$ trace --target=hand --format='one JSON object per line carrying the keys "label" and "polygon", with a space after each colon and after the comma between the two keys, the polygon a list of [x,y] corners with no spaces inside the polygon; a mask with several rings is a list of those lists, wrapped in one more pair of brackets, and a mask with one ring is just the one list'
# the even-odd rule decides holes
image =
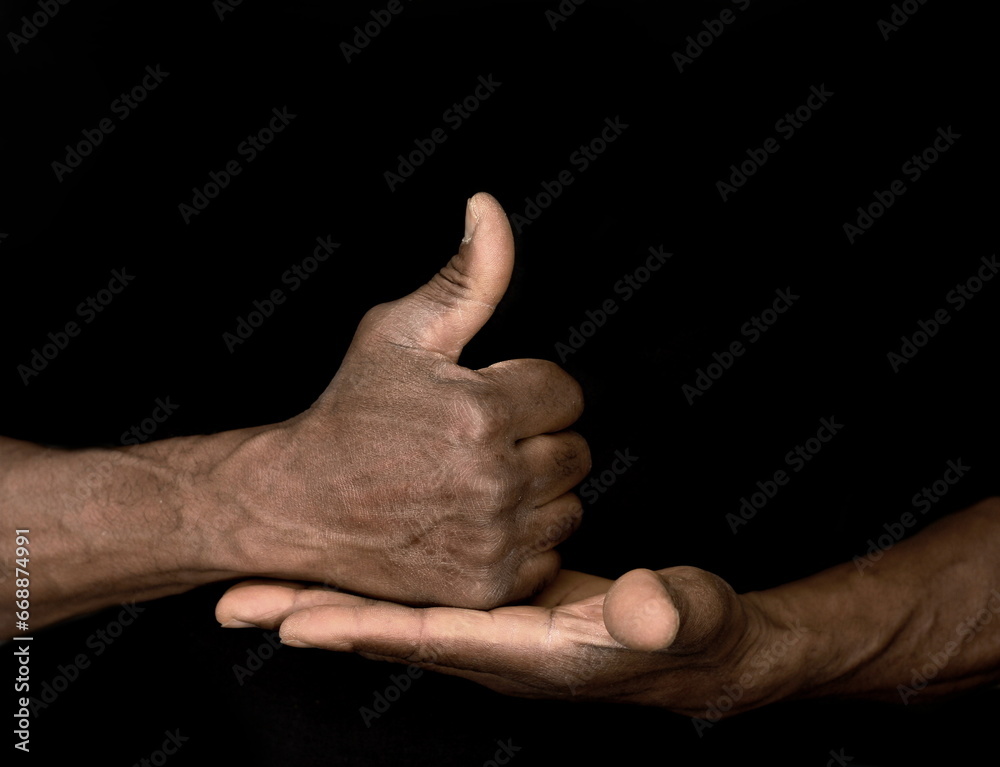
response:
{"label": "hand", "polygon": [[334,381],[306,413],[251,435],[215,476],[235,493],[240,511],[238,522],[221,537],[230,541],[233,572],[322,581],[340,588],[401,602],[486,608],[534,594],[558,573],[559,557],[552,549],[580,523],[581,503],[570,491],[590,470],[588,445],[578,434],[564,431],[583,411],[580,385],[551,362],[521,358],[474,371],[456,364],[463,348],[488,319],[507,288],[513,264],[513,237],[503,209],[490,195],[478,194],[468,202],[465,235],[458,254],[428,283],[402,299],[374,307],[364,316]]}
{"label": "hand", "polygon": [[615,581],[566,570],[529,605],[503,607],[485,612],[442,607],[414,608],[301,585],[276,582],[247,582],[234,586],[221,598],[215,614],[222,624],[280,628],[282,641],[289,645],[358,653],[369,658],[416,665],[473,680],[502,693],[524,697],[570,698],[656,705],[711,720],[788,695],[796,677],[802,627],[791,628],[772,617],[764,592],[739,596],[720,578],[697,568],[676,567],[658,571],[632,570]]}

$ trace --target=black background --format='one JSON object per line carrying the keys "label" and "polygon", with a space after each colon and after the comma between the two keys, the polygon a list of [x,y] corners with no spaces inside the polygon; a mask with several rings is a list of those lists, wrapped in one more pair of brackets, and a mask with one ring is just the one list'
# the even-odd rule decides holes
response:
{"label": "black background", "polygon": [[[154,437],[204,433],[283,420],[305,409],[330,381],[365,309],[409,292],[445,263],[461,239],[465,198],[489,190],[513,216],[565,168],[576,180],[517,236],[517,267],[500,310],[462,357],[470,368],[517,356],[560,360],[555,347],[609,297],[621,308],[564,366],[584,385],[588,410],[577,426],[591,444],[597,475],[625,448],[640,459],[586,510],[585,525],[564,547],[565,566],[614,578],[630,568],[693,564],[719,573],[741,591],[771,587],[861,554],[955,458],[973,467],[921,523],[997,492],[995,328],[1000,281],[991,282],[960,312],[945,296],[994,253],[996,154],[994,18],[982,5],[928,1],[886,41],[876,22],[894,12],[890,3],[673,3],[588,1],[552,30],[546,2],[411,3],[349,63],[338,47],[386,4],[247,1],[220,20],[211,3],[76,2],[67,5],[17,53],[2,42],[4,207],[0,212],[0,434],[59,446],[114,445],[165,396],[180,406]],[[358,715],[402,668],[329,653],[281,649],[241,685],[232,670],[265,640],[259,630],[218,631],[212,609],[226,583],[154,603],[33,723],[33,758],[56,765],[93,752],[107,764],[132,764],[157,749],[168,729],[190,737],[172,763],[202,764],[222,758],[247,764],[483,764],[507,737],[520,747],[515,764],[738,762],[751,756],[772,764],[823,765],[841,748],[859,765],[975,763],[967,751],[997,713],[990,690],[929,707],[820,702],[776,706],[718,724],[699,738],[689,720],[651,708],[506,699],[463,680],[425,675],[369,728]],[[845,428],[736,535],[724,518],[832,415]],[[136,280],[26,387],[16,369],[123,267]],[[187,226],[177,208],[285,105],[295,120]],[[703,395],[690,405],[681,390],[758,315],[787,287],[802,298]],[[118,612],[114,610],[37,633],[33,678],[51,681]],[[221,337],[277,286],[289,299],[232,354]],[[50,166],[106,116],[117,128],[61,184]],[[842,227],[898,177],[908,190],[851,246]],[[715,184],[772,135],[782,147],[726,202]],[[953,319],[896,373],[886,357],[941,307]],[[336,254],[294,293],[280,280],[326,234],[341,244]],[[905,179],[900,166],[949,126],[961,137],[917,182]],[[383,174],[439,127],[449,138],[392,192]],[[727,7],[736,20],[680,73],[671,57]],[[170,74],[125,121],[109,105],[156,64]],[[568,158],[616,116],[630,127],[583,173]],[[674,255],[632,299],[623,302],[614,284],[643,264],[651,245]],[[480,74],[503,84],[455,131],[443,120],[444,110],[473,93]],[[789,139],[774,124],[822,84],[834,95]],[[5,3],[0,30],[18,32],[35,3]]]}

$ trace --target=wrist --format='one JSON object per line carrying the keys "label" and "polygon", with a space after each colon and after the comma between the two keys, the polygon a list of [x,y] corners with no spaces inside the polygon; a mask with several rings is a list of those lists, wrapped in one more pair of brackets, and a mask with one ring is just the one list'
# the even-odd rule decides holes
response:
{"label": "wrist", "polygon": [[166,440],[146,445],[147,451],[140,456],[153,474],[162,474],[175,512],[176,528],[167,531],[166,556],[179,564],[177,571],[196,585],[219,580],[250,576],[261,572],[255,555],[257,548],[251,542],[259,531],[247,513],[254,471],[243,458],[249,444],[255,443],[269,427],[255,427],[197,436]]}
{"label": "wrist", "polygon": [[771,691],[762,703],[834,695],[848,691],[858,674],[863,674],[871,661],[879,657],[892,637],[909,620],[902,600],[883,592],[869,593],[873,583],[864,583],[855,575],[853,565],[841,565],[808,578],[764,591],[742,595],[756,604],[785,640],[773,633],[772,645],[783,657],[774,664]]}
{"label": "wrist", "polygon": [[710,685],[713,695],[704,699],[705,709],[696,715],[710,720],[730,716],[793,697],[799,692],[816,646],[816,636],[793,611],[788,610],[781,596],[771,591],[745,593],[738,596],[743,618],[733,624],[738,638],[719,660],[724,673],[713,672],[714,679]]}
{"label": "wrist", "polygon": [[77,464],[73,472],[78,489],[94,475],[102,476],[102,484],[73,512],[85,526],[81,540],[104,541],[105,556],[117,563],[123,578],[144,598],[151,598],[242,575],[218,555],[221,522],[231,516],[232,500],[212,476],[238,434],[229,432],[216,435],[179,437],[123,448],[78,451],[71,454]]}
{"label": "wrist", "polygon": [[752,689],[753,695],[748,695],[744,706],[745,710],[797,697],[808,686],[817,666],[823,664],[827,652],[825,638],[795,609],[795,604],[787,601],[779,588],[765,591],[747,593],[740,596],[753,616],[751,623],[756,625],[751,645],[744,655],[740,668],[743,679],[742,684]]}
{"label": "wrist", "polygon": [[[329,491],[335,480],[327,471],[307,471],[314,450],[328,452],[334,448],[326,440],[300,434],[300,421],[293,419],[282,423],[214,435],[204,447],[208,471],[195,471],[190,486],[195,508],[213,509],[214,517],[206,523],[206,515],[200,515],[208,546],[202,557],[203,566],[219,568],[237,573],[240,577],[259,576],[319,580],[321,575],[311,563],[325,558],[331,548],[342,548],[329,529],[329,521],[339,515]],[[324,525],[316,525],[317,520],[302,517],[301,503],[321,492],[325,495],[323,507]],[[321,477],[311,484],[303,478],[308,476]],[[309,450],[301,449],[303,444],[317,446]],[[323,536],[316,536],[315,530],[325,530]]]}
{"label": "wrist", "polygon": [[993,609],[988,609],[996,576],[996,545],[1000,503],[991,498],[971,508],[945,518],[910,539],[897,543],[874,564],[861,567],[854,560],[762,594],[785,615],[793,616],[809,629],[806,662],[800,670],[793,697],[812,698],[823,696],[854,697],[905,703],[930,683],[942,695],[996,678],[995,643],[970,641],[985,624],[975,617],[981,615],[992,621]]}

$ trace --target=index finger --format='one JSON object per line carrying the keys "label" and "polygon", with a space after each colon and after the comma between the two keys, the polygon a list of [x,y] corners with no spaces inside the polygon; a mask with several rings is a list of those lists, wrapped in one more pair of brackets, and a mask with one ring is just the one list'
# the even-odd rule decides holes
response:
{"label": "index finger", "polygon": [[576,380],[556,364],[548,360],[525,358],[499,362],[475,372],[493,383],[507,398],[508,402],[514,403],[511,411],[511,436],[515,441],[539,435],[561,431],[573,424],[582,414],[584,405],[582,388]]}

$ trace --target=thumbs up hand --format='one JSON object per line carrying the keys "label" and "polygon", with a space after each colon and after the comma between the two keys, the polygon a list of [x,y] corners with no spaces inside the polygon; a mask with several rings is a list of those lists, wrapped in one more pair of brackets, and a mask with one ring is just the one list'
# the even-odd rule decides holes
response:
{"label": "thumbs up hand", "polygon": [[241,524],[224,532],[238,573],[324,582],[340,589],[411,604],[439,604],[484,609],[532,595],[558,574],[560,557],[552,549],[574,530],[582,516],[580,500],[569,491],[590,471],[589,449],[579,434],[565,431],[583,412],[580,386],[554,363],[535,359],[511,360],[473,371],[457,364],[463,348],[487,321],[506,290],[513,266],[513,238],[505,213],[495,199],[481,192],[467,202],[465,234],[457,254],[427,283],[408,296],[368,310],[332,383],[308,411],[286,422],[254,431],[219,469],[236,498]]}

